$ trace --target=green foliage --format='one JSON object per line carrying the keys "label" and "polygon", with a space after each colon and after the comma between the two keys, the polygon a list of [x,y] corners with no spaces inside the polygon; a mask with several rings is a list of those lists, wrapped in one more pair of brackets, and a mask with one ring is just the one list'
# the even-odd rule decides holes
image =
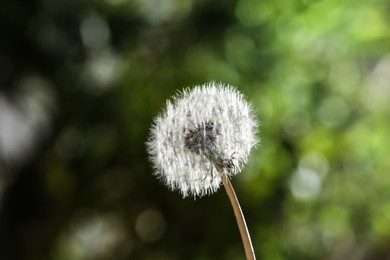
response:
{"label": "green foliage", "polygon": [[[383,0],[365,1],[340,0],[264,1],[248,0],[226,1],[146,1],[108,0],[84,1],[31,1],[31,11],[27,12],[22,4],[8,0],[2,7],[2,24],[9,25],[0,56],[0,64],[13,63],[14,71],[4,70],[3,85],[12,86],[26,71],[38,74],[51,83],[56,105],[52,123],[53,131],[30,162],[21,169],[15,179],[33,178],[39,185],[27,191],[15,180],[2,213],[5,220],[13,219],[2,234],[1,252],[10,259],[242,259],[244,254],[232,211],[223,190],[212,196],[194,202],[166,189],[152,174],[145,149],[145,143],[152,120],[168,98],[182,88],[212,80],[236,85],[251,101],[261,122],[260,133],[261,143],[253,153],[245,170],[232,180],[246,216],[258,259],[383,259],[389,250],[390,228],[390,140],[390,58],[390,21],[388,2]],[[29,192],[36,194],[31,200],[40,206],[26,214],[15,210],[19,197],[28,197]],[[24,36],[17,37],[22,27]],[[43,245],[37,245],[37,240],[44,241]]]}

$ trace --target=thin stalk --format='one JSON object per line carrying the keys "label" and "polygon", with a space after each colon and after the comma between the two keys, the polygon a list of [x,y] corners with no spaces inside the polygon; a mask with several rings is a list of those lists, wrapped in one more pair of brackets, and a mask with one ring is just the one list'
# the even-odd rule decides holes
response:
{"label": "thin stalk", "polygon": [[[254,260],[256,259],[253,248],[249,232],[246,223],[245,219],[243,214],[238,200],[232,185],[227,175],[225,174],[221,174],[222,181],[230,201],[233,208],[234,213],[239,229],[243,244],[247,260]],[[218,171],[222,170],[221,167],[216,167]]]}

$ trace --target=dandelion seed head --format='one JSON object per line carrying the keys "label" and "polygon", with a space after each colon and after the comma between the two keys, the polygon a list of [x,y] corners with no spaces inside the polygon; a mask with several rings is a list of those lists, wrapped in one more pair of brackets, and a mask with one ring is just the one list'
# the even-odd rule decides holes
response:
{"label": "dandelion seed head", "polygon": [[221,182],[221,172],[217,172],[216,165],[223,169],[223,174],[231,176],[239,173],[247,161],[249,154],[253,147],[258,141],[256,134],[257,130],[257,122],[253,114],[252,107],[234,87],[220,83],[211,82],[200,86],[196,86],[190,90],[185,90],[176,95],[172,101],[168,100],[165,111],[155,118],[147,144],[149,155],[155,169],[155,173],[171,190],[179,190],[185,198],[190,195],[196,197],[211,194],[219,189]]}

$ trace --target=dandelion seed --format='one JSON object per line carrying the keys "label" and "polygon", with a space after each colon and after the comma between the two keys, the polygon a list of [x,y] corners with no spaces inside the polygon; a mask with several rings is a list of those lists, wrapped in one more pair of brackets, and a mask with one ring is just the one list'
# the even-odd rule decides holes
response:
{"label": "dandelion seed", "polygon": [[256,136],[257,124],[251,106],[237,90],[231,86],[212,82],[200,86],[196,86],[191,90],[185,90],[174,97],[172,101],[167,101],[166,110],[155,119],[147,145],[150,158],[153,163],[156,175],[172,190],[179,190],[185,198],[190,195],[196,197],[214,193],[220,187],[223,175],[232,176],[240,172],[247,161],[250,152],[258,140]]}

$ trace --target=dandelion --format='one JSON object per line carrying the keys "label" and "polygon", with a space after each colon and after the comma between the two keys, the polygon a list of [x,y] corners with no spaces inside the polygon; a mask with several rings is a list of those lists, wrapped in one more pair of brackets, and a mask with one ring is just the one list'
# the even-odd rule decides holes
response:
{"label": "dandelion", "polygon": [[[191,195],[195,198],[211,194],[217,191],[222,183],[225,187],[237,216],[242,213],[229,179],[230,177],[239,173],[248,160],[249,155],[254,146],[258,141],[256,134],[257,130],[257,122],[253,114],[252,107],[234,87],[220,83],[211,82],[206,84],[182,91],[173,98],[172,102],[168,100],[165,111],[155,118],[147,144],[147,148],[157,176],[172,190],[179,190],[184,198]],[[254,259],[253,252],[245,222],[242,217],[240,231],[247,233],[247,239],[251,250]]]}
{"label": "dandelion", "polygon": [[215,167],[220,167],[224,169],[223,174],[231,176],[239,173],[243,166],[247,162],[250,151],[257,141],[256,133],[257,125],[251,106],[234,87],[216,83],[211,83],[201,86],[197,86],[190,91],[185,90],[174,97],[173,102],[167,101],[166,110],[155,119],[147,145],[151,160],[154,164],[156,174],[172,190],[178,189],[184,197],[191,195],[195,197],[214,193],[220,186],[222,178]]}

